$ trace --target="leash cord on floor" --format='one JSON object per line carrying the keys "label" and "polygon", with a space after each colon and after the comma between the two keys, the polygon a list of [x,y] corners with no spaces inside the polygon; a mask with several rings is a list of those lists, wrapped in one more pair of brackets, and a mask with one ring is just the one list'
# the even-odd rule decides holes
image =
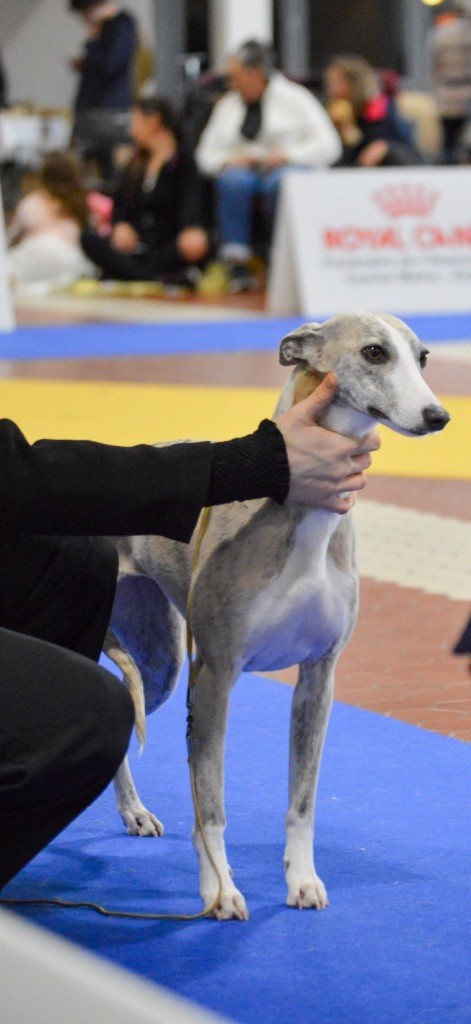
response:
{"label": "leash cord on floor", "polygon": [[152,921],[159,920],[192,921],[211,916],[219,905],[223,887],[222,878],[209,847],[206,836],[198,798],[192,752],[192,709],[194,690],[196,684],[193,655],[193,638],[190,619],[191,615],[192,595],[195,572],[198,564],[201,547],[211,515],[211,507],[203,509],[197,536],[187,605],[186,630],[187,652],[189,663],[189,676],[187,692],[187,726],[186,735],[192,794],[197,825],[205,852],[218,880],[218,892],[211,905],[196,914],[166,914],[109,910],[96,903],[85,901],[69,901],[58,898],[0,899],[0,905],[11,906],[21,906],[34,905],[60,907],[67,909],[88,909],[106,917],[146,920]]}

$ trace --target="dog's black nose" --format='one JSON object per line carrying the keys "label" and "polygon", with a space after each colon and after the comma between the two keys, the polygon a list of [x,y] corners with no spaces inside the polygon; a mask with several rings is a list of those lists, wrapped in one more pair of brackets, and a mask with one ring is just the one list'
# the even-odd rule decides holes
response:
{"label": "dog's black nose", "polygon": [[431,405],[423,409],[423,417],[427,426],[430,431],[437,431],[443,429],[450,419],[450,416],[445,409],[437,405]]}

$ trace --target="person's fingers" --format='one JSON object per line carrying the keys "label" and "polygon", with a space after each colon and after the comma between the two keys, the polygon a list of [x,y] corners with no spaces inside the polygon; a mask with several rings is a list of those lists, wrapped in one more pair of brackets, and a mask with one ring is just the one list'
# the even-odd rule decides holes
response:
{"label": "person's fingers", "polygon": [[352,457],[351,461],[353,472],[364,471],[369,468],[372,462],[372,458],[369,452],[364,454],[363,454]]}
{"label": "person's fingers", "polygon": [[345,493],[337,496],[332,500],[331,510],[342,515],[348,512],[353,506],[356,500],[356,496],[354,493],[346,492]]}
{"label": "person's fingers", "polygon": [[377,430],[373,430],[359,439],[361,443],[360,452],[373,452],[379,450],[381,443],[381,436]]}
{"label": "person's fingers", "polygon": [[[311,420],[315,422],[332,401],[339,387],[334,374],[331,370],[324,378],[312,394],[298,404],[297,408],[304,413]],[[353,456],[376,451],[381,447],[381,438],[378,430],[373,430],[359,438],[346,438],[345,443],[351,449],[346,453]]]}
{"label": "person's fingers", "polygon": [[[346,478],[344,476],[338,486],[338,492],[341,493],[362,490],[366,485],[366,478],[364,474],[358,472]],[[342,491],[342,483],[344,489]]]}
{"label": "person's fingers", "polygon": [[340,493],[343,490],[349,490],[351,485],[351,481],[361,478],[366,481],[365,472],[369,467],[371,462],[371,457],[367,455],[347,459],[343,457],[332,470],[328,479],[333,488]]}
{"label": "person's fingers", "polygon": [[381,438],[379,433],[376,429],[367,434],[356,438],[348,438],[348,450],[347,454],[352,458],[354,458],[364,454],[377,451],[381,445]]}
{"label": "person's fingers", "polygon": [[337,382],[333,373],[329,372],[314,391],[308,397],[298,404],[297,408],[304,413],[310,419],[315,422],[320,414],[323,412],[332,401],[337,391]]}

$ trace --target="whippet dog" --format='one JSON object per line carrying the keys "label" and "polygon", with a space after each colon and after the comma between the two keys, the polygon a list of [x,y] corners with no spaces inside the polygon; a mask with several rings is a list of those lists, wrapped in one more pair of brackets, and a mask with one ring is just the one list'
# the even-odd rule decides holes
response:
{"label": "whippet dog", "polygon": [[[326,890],[316,871],[313,854],[315,794],[320,760],[333,697],[335,664],[353,630],[357,615],[358,581],[351,512],[342,516],[296,503],[288,498],[282,506],[267,498],[213,508],[197,566],[192,569],[197,529],[190,545],[155,537],[138,536],[118,539],[122,579],[117,596],[108,651],[138,689],[141,671],[149,712],[173,692],[184,656],[183,625],[191,584],[191,623],[196,649],[192,742],[195,783],[206,841],[223,882],[214,916],[221,919],[249,917],[244,897],[234,884],[224,845],[225,815],[223,795],[225,737],[230,690],[242,671],[274,671],[299,663],[299,674],[292,701],[290,740],[289,791],[284,859],[288,906],[322,909],[328,902]],[[404,322],[389,315],[354,311],[338,315],[321,324],[307,323],[284,337],[280,347],[280,363],[294,368],[277,404],[275,417],[312,392],[327,371],[334,371],[339,389],[321,421],[324,426],[348,436],[361,436],[379,422],[411,438],[443,429],[450,417],[421,377],[428,351]],[[141,804],[125,761],[116,778],[118,806],[129,833],[162,834],[162,824]],[[218,883],[197,823],[193,832],[200,863],[200,893],[207,908],[218,894]]]}

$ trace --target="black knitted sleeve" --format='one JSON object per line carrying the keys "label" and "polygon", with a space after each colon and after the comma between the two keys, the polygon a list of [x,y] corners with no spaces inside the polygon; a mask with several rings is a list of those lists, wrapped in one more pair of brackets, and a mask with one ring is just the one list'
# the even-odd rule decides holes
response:
{"label": "black knitted sleeve", "polygon": [[232,501],[271,497],[281,505],[287,496],[289,488],[289,467],[284,439],[274,422],[267,419],[262,421],[255,432],[247,436],[223,442],[216,442],[211,447],[212,455],[207,505],[215,505]]}

